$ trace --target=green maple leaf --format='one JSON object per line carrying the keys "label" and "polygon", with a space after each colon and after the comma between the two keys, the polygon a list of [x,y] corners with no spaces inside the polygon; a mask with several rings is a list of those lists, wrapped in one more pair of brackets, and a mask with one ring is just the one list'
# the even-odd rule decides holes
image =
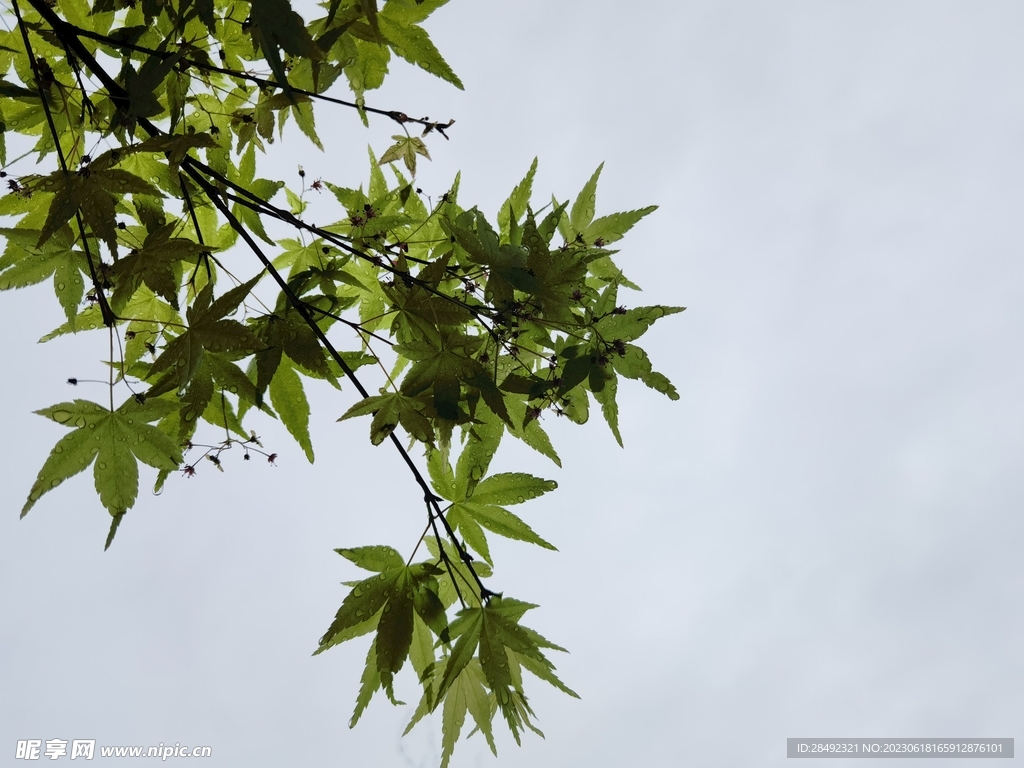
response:
{"label": "green maple leaf", "polygon": [[[327,357],[319,340],[308,323],[290,304],[282,293],[274,313],[257,319],[251,326],[262,345],[255,355],[252,365],[255,375],[256,405],[260,406],[268,388],[279,387],[294,389],[294,382],[274,384],[279,368],[283,365],[290,368],[295,364],[295,373],[327,380],[337,387],[340,372],[336,363]],[[340,352],[341,357],[354,370],[376,360],[371,356],[356,352]],[[302,443],[297,434],[307,430],[300,428],[292,433]],[[295,280],[301,280],[303,276],[300,272]],[[322,322],[320,327],[325,328],[328,323]],[[289,429],[299,426],[297,421]],[[279,397],[285,397],[283,390]],[[299,382],[297,391],[302,389]]]}
{"label": "green maple leaf", "polygon": [[535,301],[540,305],[543,317],[546,321],[560,323],[577,323],[577,318],[573,311],[579,307],[578,296],[586,288],[587,264],[587,255],[574,249],[559,249],[550,251],[538,229],[532,211],[528,211],[522,231],[522,243],[527,252],[527,267],[535,279],[536,289],[533,294]]}
{"label": "green maple leaf", "polygon": [[513,425],[509,428],[510,433],[541,454],[552,460],[557,466],[561,467],[561,461],[551,442],[550,438],[540,424],[538,419],[526,419],[527,408],[525,401],[510,397],[507,401],[510,419]]}
{"label": "green maple leaf", "polygon": [[310,407],[299,374],[288,358],[284,357],[280,362],[269,386],[272,403],[285,427],[302,448],[309,462],[314,463],[314,455],[309,430]]}
{"label": "green maple leaf", "polygon": [[483,476],[490,457],[477,456],[478,451],[490,448],[484,440],[467,443],[454,473],[441,451],[435,450],[428,455],[428,468],[435,492],[452,503],[446,515],[449,523],[488,564],[493,565],[484,529],[501,536],[534,544],[554,551],[556,547],[541,537],[525,522],[504,507],[520,504],[558,488],[556,482],[542,479],[526,473],[499,473],[483,479],[473,480]]}
{"label": "green maple leaf", "polygon": [[434,441],[434,430],[428,418],[423,413],[424,397],[408,397],[400,393],[385,393],[381,395],[368,397],[356,403],[337,420],[340,421],[363,415],[373,415],[370,430],[371,444],[378,445],[391,434],[399,424],[414,438],[432,446]]}
{"label": "green maple leaf", "polygon": [[[272,181],[261,178],[255,178],[256,167],[255,150],[253,145],[249,144],[238,163],[237,168],[233,165],[230,166],[227,174],[230,180],[245,188],[262,200],[270,201],[284,185],[284,181]],[[268,235],[263,225],[261,216],[250,208],[235,202],[232,209],[234,215],[247,227],[270,245],[276,245],[275,241]]]}
{"label": "green maple leaf", "polygon": [[[216,426],[230,430],[246,438],[250,435],[243,429],[230,401],[216,396],[217,392],[234,394],[244,403],[255,404],[256,397],[255,385],[229,356],[212,352],[207,349],[202,354],[200,363],[185,392],[180,395],[180,408],[167,416],[161,423],[161,428],[171,434],[176,434],[180,445],[193,438],[200,418]],[[147,397],[156,397],[175,388],[177,381],[173,375],[167,375],[147,392]]]}
{"label": "green maple leaf", "polygon": [[526,212],[532,192],[532,187],[538,165],[538,159],[535,157],[527,174],[513,190],[498,212],[497,220],[501,237],[507,240],[511,228]]}
{"label": "green maple leaf", "polygon": [[[129,101],[126,111],[130,118],[151,117],[165,111],[158,98],[158,90],[185,52],[180,49],[165,56],[150,56],[144,62],[137,73],[126,60],[121,76]],[[159,49],[163,52],[166,46],[166,40],[161,42]]]}
{"label": "green maple leaf", "polygon": [[611,357],[612,366],[618,374],[631,379],[639,379],[649,387],[664,394],[672,400],[679,400],[679,394],[668,378],[653,369],[649,358],[644,350],[634,345],[626,344],[624,354]]}
{"label": "green maple leaf", "polygon": [[331,379],[331,372],[318,338],[306,322],[287,301],[286,297],[282,294],[274,313],[257,319],[252,326],[263,346],[256,356],[256,387],[261,396],[271,383],[284,354],[308,373],[323,378]]}
{"label": "green maple leaf", "polygon": [[161,418],[175,408],[174,403],[153,399],[140,403],[132,397],[113,412],[96,403],[83,400],[62,403],[35,412],[74,430],[57,442],[38,474],[20,514],[23,518],[43,495],[95,463],[94,473],[95,485],[101,502],[114,518],[108,547],[121,517],[135,504],[138,490],[138,461],[161,470],[172,471],[180,465],[182,458],[178,445],[163,432],[147,423]]}
{"label": "green maple leaf", "polygon": [[[276,243],[284,249],[273,261],[274,266],[279,269],[289,267],[289,278],[312,268],[324,268],[331,260],[330,256],[324,253],[325,246],[324,241],[318,238],[307,244],[291,238],[283,238]],[[290,192],[286,188],[286,193]]]}
{"label": "green maple leaf", "polygon": [[610,340],[632,341],[644,334],[654,322],[663,317],[684,311],[685,307],[674,307],[657,305],[653,306],[633,308],[622,313],[613,313],[601,319],[596,326],[597,330],[603,338]]}
{"label": "green maple leaf", "polygon": [[[251,280],[230,290],[212,302],[213,285],[209,284],[201,291],[187,311],[188,327],[186,331],[169,342],[151,367],[148,378],[152,380],[160,374],[166,372],[166,378],[174,382],[183,394],[200,367],[205,350],[216,352],[253,352],[264,346],[251,329],[234,320],[225,319],[226,315],[233,313],[263,275],[258,275]],[[161,380],[155,385],[162,389],[165,385]]]}
{"label": "green maple leaf", "polygon": [[84,284],[82,273],[88,271],[84,253],[71,248],[74,240],[69,226],[60,228],[50,240],[41,247],[37,245],[41,235],[41,231],[21,228],[0,228],[0,235],[6,239],[8,244],[0,263],[0,290],[16,289],[38,283],[52,275],[56,295],[67,316],[71,330],[75,330],[77,310],[84,296]]}
{"label": "green maple leaf", "polygon": [[186,238],[171,236],[179,226],[178,222],[171,222],[153,230],[148,234],[141,248],[133,250],[114,265],[113,272],[115,287],[110,303],[116,312],[120,312],[141,285],[145,284],[157,295],[163,298],[174,308],[178,309],[178,293],[181,281],[181,261],[195,262],[201,256],[217,249]]}
{"label": "green maple leaf", "polygon": [[[218,146],[209,133],[190,133],[182,135],[159,135],[151,137],[131,148],[134,153],[149,152],[164,154],[171,168],[176,170],[192,148],[212,148]],[[173,78],[171,82],[177,82]]]}
{"label": "green maple leaf", "polygon": [[[436,343],[424,341],[395,345],[392,349],[413,362],[400,387],[402,394],[413,397],[429,389],[432,393],[434,407],[438,415],[445,419],[457,421],[463,416],[459,406],[462,395],[460,382],[464,380],[478,385],[487,380],[488,374],[472,356],[481,343],[481,338],[467,336],[455,331],[449,331],[440,335]],[[495,405],[500,408],[501,398],[498,394]],[[498,392],[495,386],[492,392]]]}
{"label": "green maple leaf", "polygon": [[682,307],[653,306],[630,309],[616,308],[617,284],[611,283],[593,305],[593,312],[599,318],[594,325],[595,335],[586,343],[565,346],[558,351],[558,357],[566,361],[560,375],[559,396],[569,398],[565,412],[573,421],[586,422],[586,392],[573,392],[578,385],[585,384],[601,407],[602,413],[619,445],[623,444],[618,424],[617,375],[639,380],[673,400],[678,399],[678,394],[672,384],[664,375],[654,371],[644,350],[629,343],[645,333],[654,322],[663,317],[683,311]]}
{"label": "green maple leaf", "polygon": [[593,220],[596,210],[596,188],[603,166],[602,162],[579,193],[570,210],[568,221],[569,231],[562,232],[567,242],[573,241],[575,233],[581,233]]}
{"label": "green maple leaf", "polygon": [[321,51],[310,35],[301,16],[293,8],[288,0],[251,0],[251,17],[252,25],[250,29],[254,48],[260,49],[274,74],[275,80],[290,99],[292,95],[281,54],[282,50],[294,56],[319,60],[322,56]]}
{"label": "green maple leaf", "polygon": [[598,241],[603,245],[620,240],[637,222],[657,209],[657,206],[648,206],[641,209],[616,213],[598,218],[587,225],[580,234],[586,243],[594,243]]}
{"label": "green maple leaf", "polygon": [[602,246],[619,240],[639,221],[657,209],[655,205],[636,210],[617,213],[595,219],[597,183],[603,168],[603,162],[583,187],[570,209],[568,217],[559,216],[557,222],[559,230],[566,242],[576,241],[577,237],[584,243]]}
{"label": "green maple leaf", "polygon": [[444,572],[431,563],[419,563],[407,566],[400,555],[388,546],[335,550],[359,566],[377,572],[375,576],[356,583],[345,598],[332,623],[320,640],[316,655],[341,642],[376,629],[373,647],[367,661],[363,689],[359,696],[352,724],[356,721],[375,691],[382,687],[390,700],[394,703],[393,680],[409,656],[414,630],[414,620],[417,615],[437,636],[446,637],[447,623],[444,606],[438,596],[439,586],[436,578]]}
{"label": "green maple leaf", "polygon": [[429,451],[427,466],[435,492],[441,497],[451,502],[447,515],[448,522],[488,564],[493,565],[484,529],[501,536],[534,544],[552,550],[557,549],[533,531],[529,525],[504,507],[526,502],[557,488],[557,483],[524,473],[501,473],[485,478],[488,468],[500,442],[503,431],[503,423],[495,419],[472,425],[469,436],[453,471],[445,452],[438,450]]}
{"label": "green maple leaf", "polygon": [[451,690],[473,660],[478,659],[486,685],[494,695],[498,706],[518,744],[520,728],[525,725],[535,730],[529,720],[530,711],[522,691],[520,663],[546,681],[577,698],[554,674],[554,665],[543,655],[542,648],[563,649],[551,643],[536,632],[518,623],[523,613],[537,606],[506,597],[494,596],[484,605],[461,610],[449,628],[449,637],[454,640],[435,698],[435,708],[450,695]]}
{"label": "green maple leaf", "polygon": [[403,135],[393,135],[392,138],[396,141],[381,157],[379,163],[383,165],[401,159],[414,177],[416,173],[416,156],[421,155],[430,160],[430,156],[425,144],[420,138]]}
{"label": "green maple leaf", "polygon": [[471,261],[490,268],[484,296],[497,307],[502,308],[513,303],[516,290],[533,295],[539,288],[539,282],[531,272],[523,249],[510,243],[501,243],[497,234],[480,211],[474,209],[460,213],[457,217],[442,219],[442,225],[464,250]]}
{"label": "green maple leaf", "polygon": [[142,194],[159,198],[163,196],[156,187],[139,177],[122,169],[110,168],[93,170],[88,166],[75,173],[55,172],[39,180],[30,188],[34,191],[53,192],[54,196],[36,246],[41,247],[65,224],[79,212],[94,234],[105,242],[112,253],[116,253],[117,231],[115,214],[117,202],[126,194]]}
{"label": "green maple leaf", "polygon": [[[442,344],[441,327],[464,326],[472,320],[472,315],[466,307],[445,299],[418,283],[411,286],[399,282],[392,286],[383,286],[382,291],[390,302],[395,313],[391,326],[391,332],[400,343],[413,342],[425,339],[436,345]],[[436,290],[438,281],[431,279],[430,273],[434,265],[440,266],[443,271],[446,258],[433,263],[422,270],[417,277],[423,283]]]}
{"label": "green maple leaf", "polygon": [[381,14],[377,16],[381,32],[389,45],[396,54],[436,76],[451,83],[461,90],[465,89],[463,84],[436,48],[423,28],[402,18],[401,12],[395,13],[391,12],[402,7],[396,3],[388,3]]}
{"label": "green maple leaf", "polygon": [[[486,679],[478,659],[472,657],[450,685],[444,697],[444,704],[442,710],[442,745],[441,768],[447,768],[466,719],[467,712],[471,715],[476,726],[484,735],[492,754],[497,755],[492,726],[493,710],[489,692],[486,687]],[[425,696],[421,705],[424,715],[429,711],[429,697]]]}
{"label": "green maple leaf", "polygon": [[[325,294],[335,296],[342,285],[348,286],[360,292],[367,292],[367,286],[357,277],[344,268],[350,265],[355,266],[348,255],[337,257],[337,251],[320,239],[315,239],[307,245],[295,239],[287,238],[278,241],[278,245],[285,249],[274,259],[274,266],[279,269],[289,267],[289,284],[300,294],[317,285]],[[284,305],[279,303],[276,311],[280,312]]]}

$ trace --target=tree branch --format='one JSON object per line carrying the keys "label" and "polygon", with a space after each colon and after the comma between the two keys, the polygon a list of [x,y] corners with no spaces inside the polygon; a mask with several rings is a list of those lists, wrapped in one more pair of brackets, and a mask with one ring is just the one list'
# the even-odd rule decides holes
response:
{"label": "tree branch", "polygon": [[[364,399],[371,396],[310,314],[304,303],[294,293],[252,237],[232,213],[219,192],[201,173],[207,170],[204,164],[187,155],[181,164],[227,219],[232,228],[240,235],[278,284],[293,306],[355,386]],[[44,0],[28,0],[31,5],[49,24],[61,41],[75,51],[89,69],[107,89],[113,102],[130,103],[129,95],[104,69],[78,38],[78,28],[59,18]],[[424,500],[433,510],[435,519],[440,519],[457,552],[477,582],[482,601],[494,593],[486,588],[471,563],[472,558],[461,544],[444,516],[430,487],[393,431],[389,436],[392,443],[424,493]],[[163,135],[163,131],[146,118],[139,117],[137,123],[152,136]],[[209,169],[218,180],[224,178]],[[451,574],[454,583],[455,575]]]}

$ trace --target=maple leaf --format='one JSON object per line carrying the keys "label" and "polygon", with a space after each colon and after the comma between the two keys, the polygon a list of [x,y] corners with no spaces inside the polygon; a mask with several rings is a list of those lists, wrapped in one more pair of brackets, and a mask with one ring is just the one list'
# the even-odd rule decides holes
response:
{"label": "maple leaf", "polygon": [[523,503],[558,488],[557,483],[524,473],[501,473],[479,480],[486,471],[490,456],[496,448],[495,441],[485,439],[468,443],[453,473],[447,460],[439,449],[431,451],[428,458],[428,467],[435,491],[443,498],[452,502],[446,516],[449,524],[465,538],[466,543],[493,567],[493,563],[484,529],[501,536],[534,544],[550,550],[557,550],[553,545],[541,537],[524,521],[504,507]]}
{"label": "maple leaf", "polygon": [[177,385],[179,393],[184,393],[199,369],[205,350],[216,352],[253,352],[265,346],[248,327],[237,321],[224,318],[236,309],[263,275],[258,275],[251,280],[228,291],[212,302],[213,285],[209,284],[201,291],[187,311],[188,327],[182,334],[172,339],[152,365],[148,378],[153,379],[159,374],[166,371],[166,380],[160,380],[153,386],[156,392],[166,391],[168,380]]}
{"label": "maple leaf", "polygon": [[106,546],[110,545],[119,520],[135,503],[138,490],[138,461],[161,470],[172,471],[180,465],[182,456],[178,445],[162,431],[147,424],[164,416],[176,407],[166,400],[150,399],[140,404],[133,396],[113,412],[96,403],[84,400],[62,403],[35,412],[74,430],[57,442],[38,474],[20,514],[23,518],[43,495],[95,463],[94,474],[95,486],[101,502],[115,519]]}
{"label": "maple leaf", "polygon": [[0,228],[0,237],[7,238],[8,244],[0,263],[0,290],[16,289],[38,283],[52,275],[55,293],[68,319],[71,329],[75,331],[77,310],[82,300],[85,288],[82,273],[88,271],[84,253],[72,248],[73,236],[69,226],[60,228],[52,239],[41,247],[37,246],[41,233],[37,230],[14,228]]}
{"label": "maple leaf", "polygon": [[554,674],[554,666],[544,655],[540,648],[564,649],[551,643],[534,631],[520,624],[519,620],[525,612],[537,606],[497,594],[483,605],[461,610],[449,628],[449,635],[454,641],[435,699],[438,704],[474,658],[478,658],[487,686],[492,692],[518,744],[520,728],[524,725],[536,730],[529,721],[530,710],[522,690],[519,658],[529,663],[528,669],[555,686],[577,698]]}
{"label": "maple leaf", "polygon": [[[446,635],[447,624],[444,607],[438,595],[437,577],[444,572],[431,563],[419,563],[407,566],[396,551],[388,547],[362,547],[353,549],[336,549],[338,553],[361,567],[377,572],[376,576],[358,582],[344,600],[314,655],[355,636],[352,631],[375,626],[377,630],[374,643],[375,652],[367,660],[367,669],[375,668],[377,685],[369,691],[370,696],[380,686],[394,702],[393,677],[401,668],[408,657],[413,635],[414,618],[417,614],[437,635]],[[361,709],[352,718],[357,719]]]}
{"label": "maple leaf", "polygon": [[179,225],[175,222],[170,222],[149,233],[141,247],[133,250],[113,266],[112,275],[115,287],[110,303],[116,313],[120,311],[143,283],[157,295],[165,299],[174,309],[178,310],[178,295],[181,279],[179,264],[183,261],[193,262],[202,255],[218,249],[184,238],[171,236]]}
{"label": "maple leaf", "polygon": [[428,418],[423,414],[424,398],[408,397],[400,393],[385,393],[380,395],[368,397],[354,404],[338,421],[364,415],[373,414],[370,430],[371,443],[378,446],[400,424],[414,438],[430,445],[434,442],[433,429]]}
{"label": "maple leaf", "polygon": [[80,211],[84,221],[96,236],[106,243],[112,254],[116,252],[117,238],[116,205],[120,198],[127,194],[143,194],[158,198],[164,196],[156,187],[139,177],[122,169],[110,168],[94,170],[87,166],[74,173],[58,171],[41,178],[29,187],[30,191],[52,192],[54,196],[36,246],[41,247],[66,223]]}
{"label": "maple leaf", "polygon": [[260,49],[274,74],[276,81],[289,98],[293,97],[281,55],[281,50],[293,55],[306,57],[316,60],[322,57],[321,51],[310,35],[301,16],[294,11],[288,0],[251,0],[251,17],[252,23],[250,30],[254,48]]}
{"label": "maple leaf", "polygon": [[379,163],[383,165],[401,159],[414,177],[416,173],[416,156],[421,155],[430,160],[430,156],[425,144],[420,138],[403,135],[393,135],[392,138],[397,141],[381,156]]}

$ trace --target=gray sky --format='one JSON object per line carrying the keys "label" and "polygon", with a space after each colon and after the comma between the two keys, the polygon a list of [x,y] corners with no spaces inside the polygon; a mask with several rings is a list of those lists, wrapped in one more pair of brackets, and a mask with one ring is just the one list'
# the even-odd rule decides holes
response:
{"label": "gray sky", "polygon": [[[555,660],[563,679],[584,697],[576,702],[535,681],[530,699],[548,739],[498,737],[500,766],[783,765],[788,736],[1017,737],[1024,710],[1022,523],[1024,272],[1024,97],[1023,7],[1011,2],[711,3],[454,3],[437,13],[429,30],[468,88],[464,94],[402,64],[371,104],[456,121],[450,143],[435,139],[418,183],[439,195],[459,167],[465,172],[460,200],[493,212],[539,154],[538,192],[569,198],[604,160],[597,213],[660,205],[624,242],[619,264],[647,290],[627,303],[683,304],[687,312],[662,321],[642,344],[682,393],[676,404],[640,386],[620,388],[624,452],[598,418],[582,429],[546,419],[566,469],[514,447],[498,456],[494,470],[522,470],[559,480],[559,491],[523,508],[524,516],[560,553],[496,543],[500,584],[507,594],[542,604],[528,623],[572,652]],[[60,308],[39,291],[0,295],[8,354],[0,550],[0,755],[26,738],[95,738],[99,743],[212,745],[211,766],[436,765],[440,724],[426,724],[399,741],[409,711],[375,701],[356,730],[347,729],[366,642],[309,657],[356,573],[331,548],[385,542],[405,551],[421,525],[415,490],[392,451],[368,447],[366,420],[335,424],[356,393],[315,391],[314,467],[274,424],[258,430],[280,457],[278,468],[229,461],[226,473],[172,480],[160,498],[143,493],[110,551],[101,552],[108,522],[85,474],[49,495],[20,523],[17,516],[33,478],[62,429],[30,413],[64,399],[102,394],[64,384],[66,377],[99,378],[105,337],[35,345],[33,340],[60,323]],[[280,167],[350,185],[366,177],[365,144],[385,150],[393,128],[379,120],[366,132],[348,112],[318,111],[326,158],[298,137],[277,146]],[[496,765],[476,736],[456,749],[454,766]]]}

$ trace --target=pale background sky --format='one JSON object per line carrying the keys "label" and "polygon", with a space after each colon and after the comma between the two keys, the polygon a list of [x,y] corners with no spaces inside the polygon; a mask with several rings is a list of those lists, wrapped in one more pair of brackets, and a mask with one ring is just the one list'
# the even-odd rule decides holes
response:
{"label": "pale background sky", "polygon": [[[620,388],[624,452],[597,418],[581,430],[547,419],[566,469],[516,449],[499,456],[494,470],[525,470],[559,480],[559,491],[521,510],[560,553],[496,545],[501,588],[540,605],[528,623],[573,653],[553,659],[581,702],[536,682],[527,690],[548,739],[500,737],[496,763],[478,736],[458,746],[454,766],[782,766],[787,736],[1018,737],[1024,711],[1022,520],[1024,281],[1024,52],[1019,43],[1024,7],[1015,2],[805,2],[505,3],[462,0],[437,13],[428,29],[468,88],[464,94],[402,64],[371,104],[456,121],[449,143],[435,138],[418,184],[436,195],[463,168],[462,200],[493,212],[539,154],[538,193],[570,197],[603,159],[598,214],[655,203],[662,207],[625,239],[619,263],[646,291],[627,302],[687,305],[643,339],[655,362],[680,388],[676,404],[638,385]],[[309,657],[357,571],[331,551],[334,547],[387,542],[405,551],[419,533],[422,505],[392,450],[368,448],[366,420],[335,424],[356,394],[323,389],[315,395],[315,466],[272,424],[259,429],[281,466],[228,461],[226,473],[171,480],[161,498],[143,492],[109,552],[101,552],[108,522],[85,474],[44,498],[22,522],[17,516],[36,472],[63,430],[30,412],[74,396],[100,398],[103,390],[70,389],[66,377],[100,378],[105,336],[39,346],[33,341],[60,322],[60,308],[40,290],[0,296],[6,342],[0,532],[0,764],[10,764],[18,738],[96,738],[99,744],[212,745],[208,766],[433,766],[441,748],[436,721],[398,739],[410,712],[376,699],[355,731],[347,728],[367,642]],[[366,178],[365,144],[383,151],[394,128],[379,119],[366,132],[348,111],[319,108],[326,158],[298,137],[280,146],[279,167],[349,185]]]}

